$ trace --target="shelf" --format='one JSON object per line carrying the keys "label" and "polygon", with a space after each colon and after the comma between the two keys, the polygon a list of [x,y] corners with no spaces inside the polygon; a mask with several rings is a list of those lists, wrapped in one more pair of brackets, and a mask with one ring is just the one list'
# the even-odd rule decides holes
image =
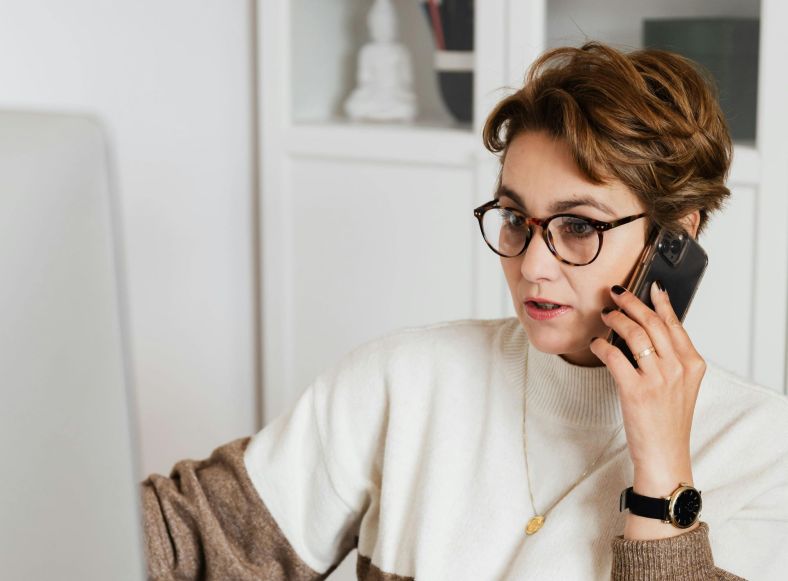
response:
{"label": "shelf", "polygon": [[480,155],[486,155],[481,138],[465,127],[449,127],[441,125],[407,124],[402,125],[357,123],[337,121],[332,123],[309,124],[296,124],[286,131],[286,148],[288,153],[299,156],[420,164],[457,166],[466,167]]}
{"label": "shelf", "polygon": [[[366,124],[336,121],[332,123],[294,125],[286,133],[286,149],[289,154],[304,157],[315,157],[364,161],[374,161],[467,167],[474,160],[491,155],[484,150],[481,138],[465,128],[455,128],[442,126]],[[728,181],[732,183],[757,185],[760,180],[760,154],[752,143],[735,143],[732,163]]]}
{"label": "shelf", "polygon": [[[345,0],[341,2],[326,2],[310,0],[294,0],[287,4],[290,15],[288,63],[291,72],[289,82],[292,122],[300,124],[333,123],[334,118],[344,118],[343,105],[356,86],[357,64],[360,49],[369,41],[367,18],[372,3],[368,0]],[[398,17],[398,41],[409,51],[413,78],[413,89],[418,105],[416,123],[430,128],[433,119],[447,125],[452,123],[452,119],[440,96],[438,81],[433,67],[434,45],[421,3],[411,0],[407,2],[394,2]]]}
{"label": "shelf", "polygon": [[[336,121],[332,123],[295,125],[286,132],[286,149],[289,154],[302,157],[313,157],[362,161],[372,161],[466,167],[475,160],[490,155],[483,148],[481,138],[465,128],[455,128],[442,126],[365,124]],[[744,184],[757,185],[760,180],[760,154],[752,143],[735,143],[732,163],[728,181],[732,184]]]}

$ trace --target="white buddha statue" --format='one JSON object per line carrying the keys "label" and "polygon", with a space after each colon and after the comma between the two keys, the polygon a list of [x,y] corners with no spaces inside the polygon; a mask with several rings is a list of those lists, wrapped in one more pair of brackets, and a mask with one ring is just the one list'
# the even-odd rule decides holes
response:
{"label": "white buddha statue", "polygon": [[397,41],[398,34],[396,13],[391,0],[375,0],[370,10],[367,21],[372,41],[363,46],[358,57],[357,86],[345,103],[345,111],[350,118],[355,120],[364,119],[387,121],[409,121],[415,118],[417,110],[415,95],[412,90],[412,73],[410,57],[408,49]]}

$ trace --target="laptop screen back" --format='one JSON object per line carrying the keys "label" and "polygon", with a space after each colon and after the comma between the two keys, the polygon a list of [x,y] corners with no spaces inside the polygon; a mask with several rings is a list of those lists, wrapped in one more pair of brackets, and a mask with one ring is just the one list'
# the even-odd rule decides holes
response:
{"label": "laptop screen back", "polygon": [[81,116],[0,112],[0,453],[0,564],[3,579],[141,580],[144,575],[139,520],[137,448],[133,437],[134,407],[130,392],[125,314],[116,200],[110,186],[106,140],[98,122]]}

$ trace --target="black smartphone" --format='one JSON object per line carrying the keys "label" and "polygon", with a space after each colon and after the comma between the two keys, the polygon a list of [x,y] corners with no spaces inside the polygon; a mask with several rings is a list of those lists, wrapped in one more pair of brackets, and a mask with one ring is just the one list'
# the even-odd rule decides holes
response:
{"label": "black smartphone", "polygon": [[[659,280],[667,292],[676,315],[683,322],[689,307],[703,276],[708,263],[707,253],[688,232],[672,232],[666,229],[654,229],[647,244],[629,279],[624,286],[650,308],[654,309],[650,294],[651,286],[654,280]],[[620,348],[636,369],[638,366],[624,339],[611,329],[607,338],[608,342]]]}

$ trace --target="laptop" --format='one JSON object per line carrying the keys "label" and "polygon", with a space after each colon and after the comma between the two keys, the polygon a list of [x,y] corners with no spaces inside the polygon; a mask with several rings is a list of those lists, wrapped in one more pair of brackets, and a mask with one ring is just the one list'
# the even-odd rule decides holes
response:
{"label": "laptop", "polygon": [[106,136],[99,121],[88,116],[26,112],[0,112],[0,459],[0,575],[6,580],[144,580],[144,566],[138,495],[139,467],[127,328],[118,201],[111,185]]}

